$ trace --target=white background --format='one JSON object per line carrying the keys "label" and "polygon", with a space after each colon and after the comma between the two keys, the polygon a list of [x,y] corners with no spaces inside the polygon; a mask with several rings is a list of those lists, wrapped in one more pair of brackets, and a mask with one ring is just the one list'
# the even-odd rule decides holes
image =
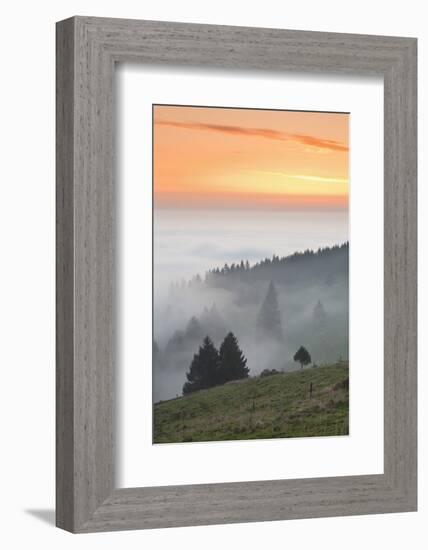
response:
{"label": "white background", "polygon": [[[120,375],[119,418],[119,457],[118,486],[130,487],[295,478],[383,473],[383,84],[379,78],[294,75],[279,76],[204,72],[203,76],[193,70],[176,70],[173,77],[167,69],[122,66],[118,72],[119,168],[120,226],[119,292],[120,314],[118,323],[119,341],[118,371]],[[151,310],[151,268],[146,264],[152,248],[151,203],[152,106],[154,102],[168,104],[211,105],[304,110],[350,112],[350,334],[350,436],[343,437],[283,439],[188,444],[152,445]],[[361,300],[362,287],[365,299]]]}
{"label": "white background", "polygon": [[[419,96],[420,152],[419,156],[420,200],[420,281],[428,280],[426,240],[423,236],[428,230],[425,212],[428,207],[427,170],[426,164],[428,108],[427,54],[428,32],[423,2],[408,0],[405,4],[371,0],[283,3],[271,0],[256,4],[244,0],[207,2],[181,0],[136,2],[129,0],[82,0],[31,2],[17,0],[3,5],[0,39],[2,43],[1,132],[2,147],[0,215],[1,282],[0,287],[0,342],[1,378],[0,411],[1,433],[1,519],[0,542],[4,548],[36,547],[48,550],[60,548],[98,549],[139,548],[209,549],[243,547],[250,549],[285,547],[308,549],[412,548],[426,548],[428,511],[427,468],[420,468],[420,501],[418,513],[175,529],[73,536],[52,528],[54,497],[54,90],[54,22],[73,14],[154,19],[330,31],[419,36]],[[419,464],[428,463],[427,430],[428,404],[420,399]],[[421,398],[426,397],[428,353],[421,345],[419,391]],[[420,285],[420,335],[427,332],[427,285]]]}

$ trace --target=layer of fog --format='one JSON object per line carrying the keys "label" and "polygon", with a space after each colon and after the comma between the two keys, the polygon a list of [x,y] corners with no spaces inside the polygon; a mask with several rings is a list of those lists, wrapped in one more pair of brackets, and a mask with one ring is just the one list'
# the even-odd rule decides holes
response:
{"label": "layer of fog", "polygon": [[229,263],[248,260],[252,264],[272,255],[286,256],[298,251],[334,245],[348,240],[348,213],[342,210],[323,211],[245,210],[171,210],[157,209],[154,215],[154,287],[156,300],[164,298],[171,282],[190,279],[199,272],[202,277],[207,270]]}
{"label": "layer of fog", "polygon": [[[280,279],[275,282],[281,319],[282,340],[261,336],[257,331],[257,320],[271,277],[241,281],[239,275],[221,285],[194,284],[189,286],[188,281],[198,274],[203,277],[207,270],[243,260],[252,264],[272,255],[286,256],[298,251],[334,245],[348,240],[347,214],[338,212],[320,212],[300,213],[272,212],[240,213],[229,211],[200,213],[179,211],[157,211],[154,229],[154,339],[156,343],[154,358],[154,402],[181,395],[186,373],[206,331],[218,347],[229,329],[234,332],[247,358],[251,376],[257,374],[267,367],[285,370],[300,368],[292,359],[300,344],[306,346],[312,356],[312,361],[318,364],[348,357],[348,296],[347,273],[341,273],[330,281],[313,273],[302,272],[302,280],[290,281]],[[317,316],[317,306],[321,302],[322,321]]]}

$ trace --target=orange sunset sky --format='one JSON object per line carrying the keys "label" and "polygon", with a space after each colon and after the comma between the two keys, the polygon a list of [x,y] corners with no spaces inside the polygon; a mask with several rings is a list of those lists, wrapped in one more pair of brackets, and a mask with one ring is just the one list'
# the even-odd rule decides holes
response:
{"label": "orange sunset sky", "polygon": [[154,105],[153,110],[154,132],[154,199],[156,208],[197,208],[336,209],[345,209],[348,205],[348,167],[349,159],[348,114],[332,113],[166,106]]}

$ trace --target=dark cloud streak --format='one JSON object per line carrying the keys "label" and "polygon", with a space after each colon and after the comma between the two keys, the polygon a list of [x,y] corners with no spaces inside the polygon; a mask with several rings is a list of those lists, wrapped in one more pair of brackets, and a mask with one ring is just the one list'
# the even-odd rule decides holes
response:
{"label": "dark cloud streak", "polygon": [[166,126],[184,129],[193,130],[211,131],[233,135],[238,135],[243,136],[254,137],[254,136],[277,141],[292,142],[307,146],[326,150],[347,152],[348,148],[339,142],[334,140],[330,140],[302,134],[290,134],[271,129],[234,126],[215,124],[192,122],[181,122],[158,119],[154,121],[156,125]]}

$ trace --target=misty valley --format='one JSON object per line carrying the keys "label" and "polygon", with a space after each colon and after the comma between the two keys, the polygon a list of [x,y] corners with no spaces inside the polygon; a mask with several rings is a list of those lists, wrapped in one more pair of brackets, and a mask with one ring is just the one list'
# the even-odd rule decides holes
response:
{"label": "misty valley", "polygon": [[266,369],[289,371],[301,367],[292,358],[301,345],[309,351],[313,363],[320,365],[348,358],[348,263],[349,247],[346,243],[314,251],[299,252],[283,258],[275,256],[251,265],[244,261],[208,271],[204,278],[196,274],[191,281],[172,282],[164,298],[155,301],[154,321],[153,370],[154,402],[181,396],[190,362],[207,335],[218,348],[229,331],[234,333],[247,360],[250,376],[256,376]]}
{"label": "misty valley", "polygon": [[[190,280],[171,283],[163,299],[155,301],[154,320],[155,336],[153,344],[153,385],[155,409],[155,442],[163,440],[156,431],[164,411],[180,402],[189,402],[189,398],[206,400],[212,397],[202,395],[215,391],[235,394],[250,391],[245,407],[256,406],[256,401],[251,398],[251,385],[258,381],[269,385],[269,394],[264,397],[271,400],[284,383],[284,376],[273,376],[295,371],[293,382],[297,385],[293,394],[296,400],[303,391],[302,397],[312,399],[311,406],[316,404],[315,394],[324,389],[327,401],[337,414],[334,395],[327,392],[339,384],[341,411],[339,424],[335,414],[336,425],[333,433],[347,433],[347,396],[348,362],[348,294],[349,244],[344,244],[296,253],[285,257],[274,256],[252,264],[244,260],[208,270],[204,276],[197,274]],[[234,427],[235,433],[229,434],[224,425],[218,433],[193,438],[187,434],[187,440],[222,439],[257,437],[284,437],[283,429],[275,431],[271,421],[268,433]],[[205,383],[190,382],[192,370],[210,368],[202,364],[205,358],[213,364],[229,351],[229,361],[223,358],[223,372],[220,360],[217,378]],[[185,435],[175,434],[164,435],[168,441],[185,440]],[[218,416],[225,404],[217,405],[210,415]],[[302,348],[309,355],[301,360],[298,352]],[[299,435],[293,427],[289,435]],[[273,407],[269,406],[269,415],[274,413]],[[309,370],[314,374],[307,379]]]}

